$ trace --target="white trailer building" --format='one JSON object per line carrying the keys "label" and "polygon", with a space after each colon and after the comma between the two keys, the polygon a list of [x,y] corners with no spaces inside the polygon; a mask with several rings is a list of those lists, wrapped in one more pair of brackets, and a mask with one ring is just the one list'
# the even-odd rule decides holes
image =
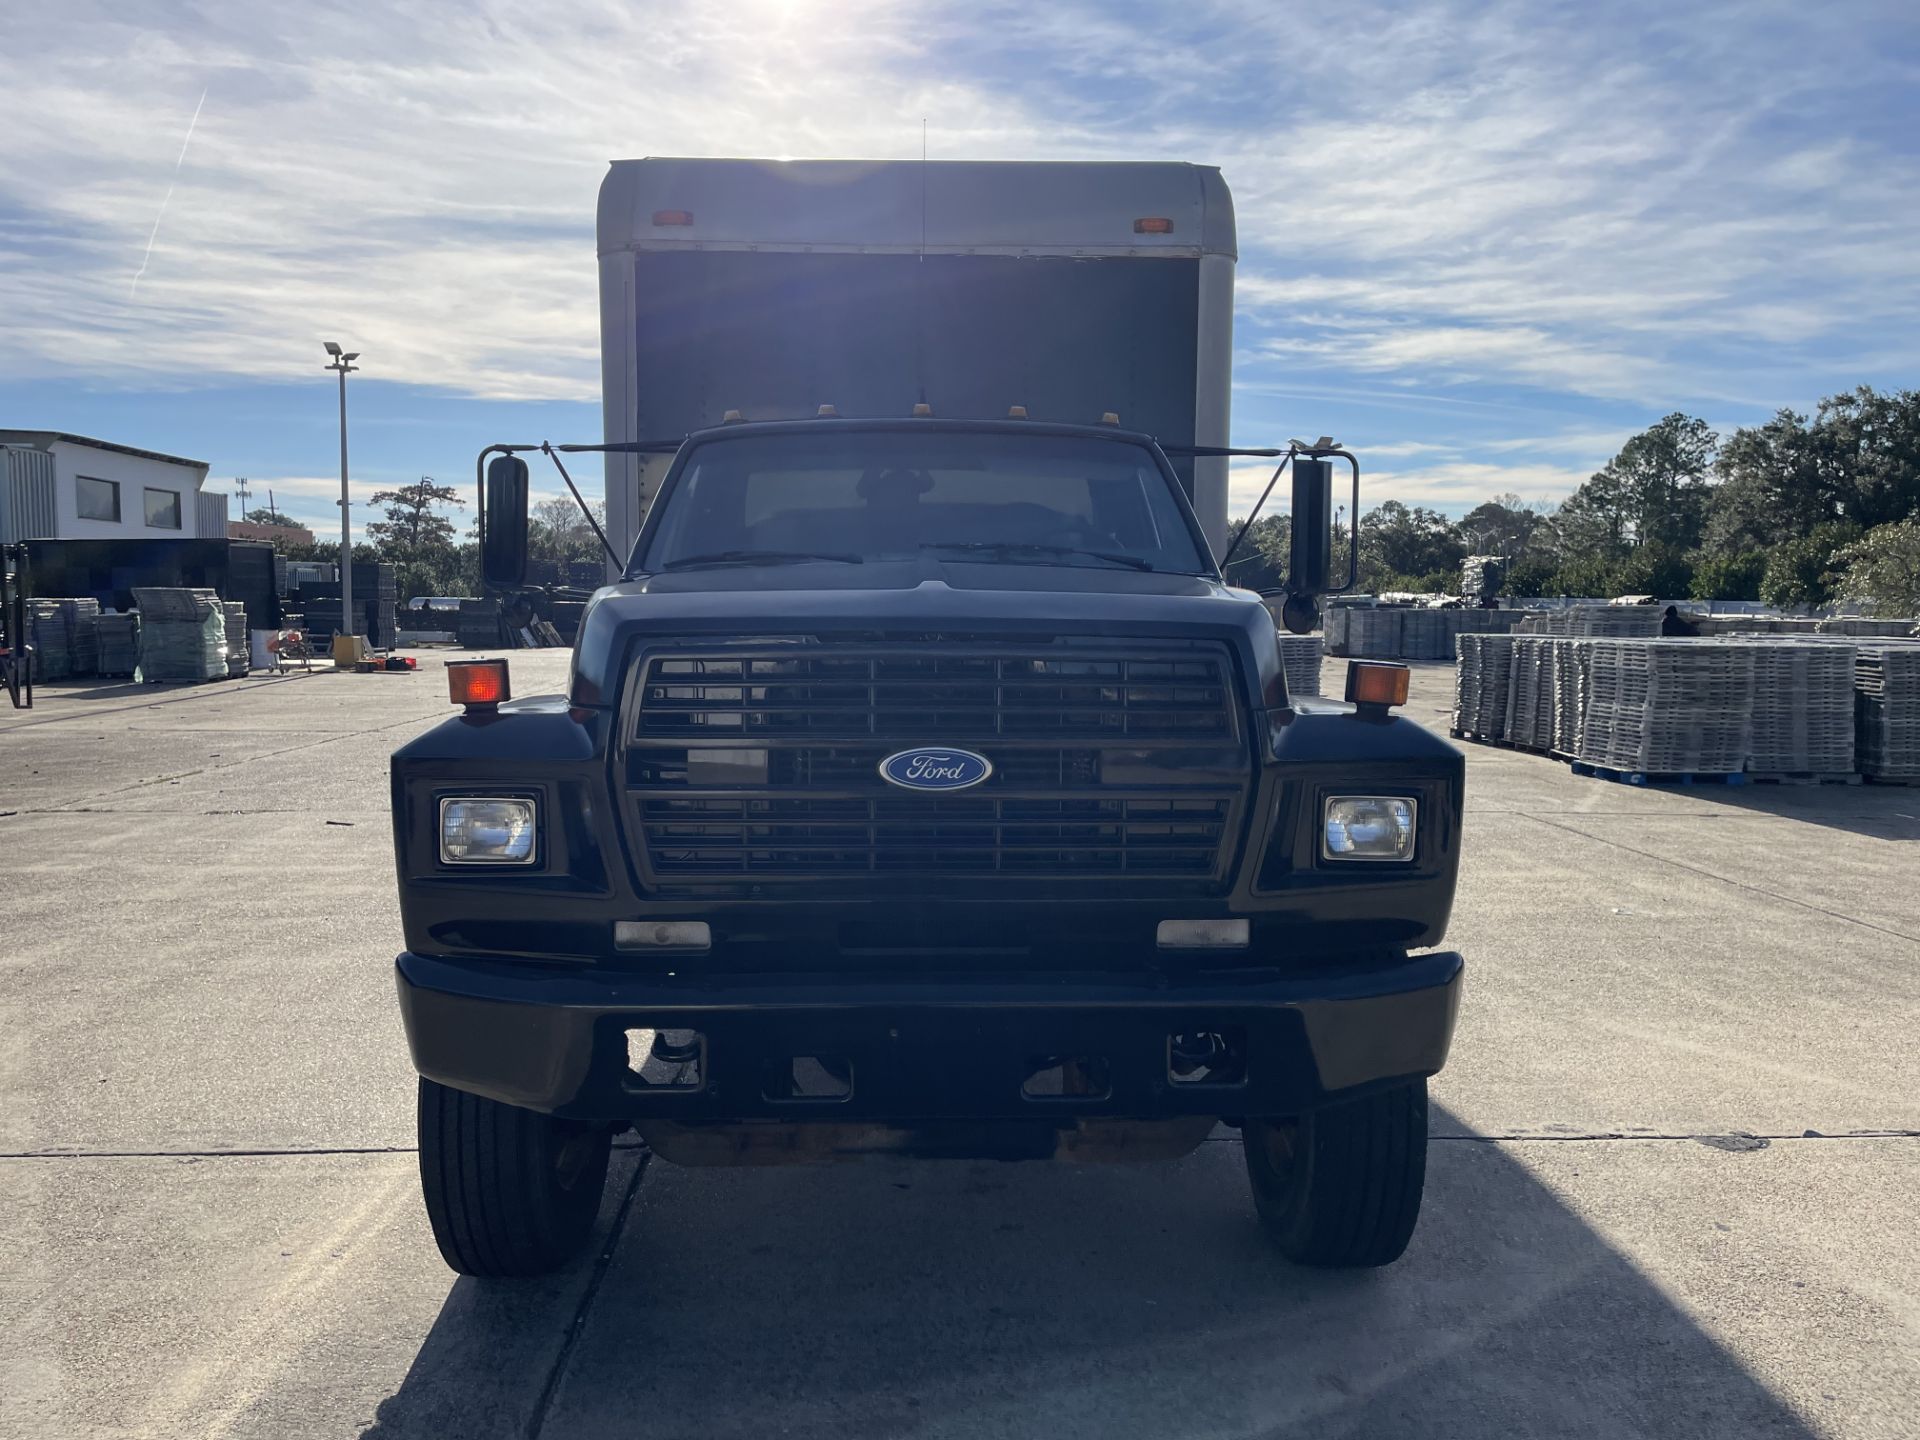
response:
{"label": "white trailer building", "polygon": [[205,539],[226,537],[227,495],[203,492],[209,463],[62,432],[0,428],[0,542],[36,539]]}

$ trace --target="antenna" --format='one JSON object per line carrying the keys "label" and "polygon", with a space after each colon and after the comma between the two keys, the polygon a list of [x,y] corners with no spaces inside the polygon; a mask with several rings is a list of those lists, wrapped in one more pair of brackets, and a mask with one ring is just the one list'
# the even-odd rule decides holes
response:
{"label": "antenna", "polygon": [[249,478],[242,476],[234,479],[234,490],[239,499],[243,519],[247,509],[247,502],[250,492]]}

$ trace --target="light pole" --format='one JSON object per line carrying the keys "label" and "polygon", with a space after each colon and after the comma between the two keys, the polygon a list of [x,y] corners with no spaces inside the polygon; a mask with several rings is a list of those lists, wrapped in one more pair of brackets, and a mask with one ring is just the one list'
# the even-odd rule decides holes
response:
{"label": "light pole", "polygon": [[336,342],[326,341],[323,346],[333,360],[324,368],[338,372],[339,383],[340,469],[341,491],[340,498],[342,539],[340,561],[342,626],[344,634],[353,635],[358,631],[352,607],[352,584],[351,525],[348,492],[348,457],[345,383],[347,374],[358,369],[351,362],[359,358],[359,352],[344,352]]}

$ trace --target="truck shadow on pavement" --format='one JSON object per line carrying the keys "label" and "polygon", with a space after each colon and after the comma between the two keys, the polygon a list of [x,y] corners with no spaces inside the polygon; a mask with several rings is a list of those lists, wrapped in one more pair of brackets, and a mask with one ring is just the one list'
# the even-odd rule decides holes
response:
{"label": "truck shadow on pavement", "polygon": [[[1433,1144],[1425,1215],[1408,1256],[1384,1272],[1342,1274],[1297,1270],[1271,1252],[1255,1223],[1236,1140],[1214,1140],[1177,1166],[1115,1167],[879,1162],[824,1169],[688,1171],[655,1162],[643,1176],[608,1262],[583,1261],[561,1289],[457,1282],[399,1390],[381,1404],[369,1437],[696,1434],[706,1437],[951,1435],[1148,1436],[1810,1436],[1812,1432],[1656,1285],[1499,1146],[1462,1136]],[[1436,1132],[1464,1128],[1436,1110]]]}

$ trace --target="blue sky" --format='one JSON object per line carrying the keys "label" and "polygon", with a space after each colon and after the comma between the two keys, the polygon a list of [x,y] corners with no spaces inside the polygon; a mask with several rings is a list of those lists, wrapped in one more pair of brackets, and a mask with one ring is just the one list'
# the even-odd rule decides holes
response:
{"label": "blue sky", "polygon": [[1180,159],[1220,165],[1236,196],[1240,233],[1234,433],[1245,444],[1330,432],[1362,451],[1369,503],[1392,497],[1458,512],[1498,492],[1556,500],[1644,424],[1681,408],[1726,429],[1858,384],[1920,384],[1920,31],[1901,4],[1298,4],[1197,0],[1185,4],[613,3],[542,8],[420,2],[370,20],[328,7],[221,3],[13,6],[0,22],[0,79],[11,130],[0,150],[0,425],[72,430],[209,460],[213,489],[241,475],[301,518],[337,526],[335,396],[319,342],[334,337],[365,355],[351,389],[354,496],[426,473],[470,488],[473,453],[495,439],[599,436],[594,196],[607,159],[648,154],[917,157],[924,115],[933,158]]}

